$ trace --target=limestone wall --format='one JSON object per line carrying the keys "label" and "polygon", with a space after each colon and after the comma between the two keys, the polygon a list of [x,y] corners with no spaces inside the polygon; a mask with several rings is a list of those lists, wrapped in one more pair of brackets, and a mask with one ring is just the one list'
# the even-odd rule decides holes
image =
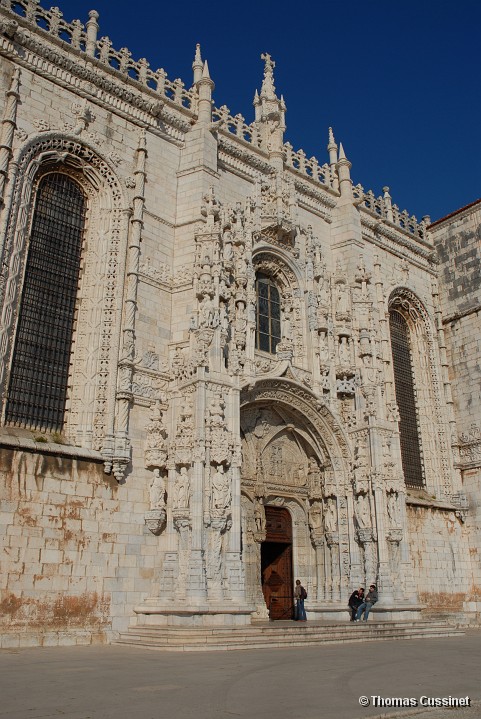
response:
{"label": "limestone wall", "polygon": [[407,515],[410,547],[413,569],[413,580],[417,590],[420,602],[425,605],[424,612],[428,615],[441,615],[457,622],[479,622],[479,609],[477,614],[476,604],[481,596],[481,588],[473,570],[472,558],[469,546],[469,527],[458,518],[454,511],[434,506],[429,507],[420,505],[407,504]]}
{"label": "limestone wall", "polygon": [[104,474],[102,463],[32,452],[2,450],[0,462],[0,487],[2,548],[0,646],[12,646],[98,643],[108,641],[114,630],[126,627],[134,605],[150,592],[157,557],[156,540],[145,528],[143,516],[145,510],[143,490],[134,484],[120,488],[114,479]]}
{"label": "limestone wall", "polygon": [[454,437],[457,465],[461,471],[464,491],[469,502],[469,511],[466,522],[469,532],[470,554],[477,586],[481,586],[481,361],[481,275],[480,271],[481,253],[481,202],[478,201],[431,226],[431,234],[436,247],[440,263],[440,297],[453,395],[456,424],[456,433]]}

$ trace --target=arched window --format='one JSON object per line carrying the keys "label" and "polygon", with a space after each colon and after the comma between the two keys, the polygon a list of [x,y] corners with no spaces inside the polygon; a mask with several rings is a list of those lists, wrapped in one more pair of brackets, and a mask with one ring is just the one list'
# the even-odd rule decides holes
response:
{"label": "arched window", "polygon": [[256,296],[257,300],[256,321],[256,348],[263,351],[275,354],[277,345],[281,339],[280,306],[280,301],[279,292],[276,286],[267,275],[258,273],[256,277]]}
{"label": "arched window", "polygon": [[425,485],[420,442],[418,415],[414,382],[413,377],[413,367],[409,328],[405,318],[401,313],[395,310],[390,310],[390,331],[396,398],[400,416],[400,438],[402,462],[406,485],[415,488],[421,488]]}
{"label": "arched window", "polygon": [[39,183],[36,198],[12,362],[10,374],[6,410],[6,421],[12,424],[42,429],[61,430],[64,418],[72,339],[85,217],[85,198],[78,184],[64,174],[52,173],[44,176]]}

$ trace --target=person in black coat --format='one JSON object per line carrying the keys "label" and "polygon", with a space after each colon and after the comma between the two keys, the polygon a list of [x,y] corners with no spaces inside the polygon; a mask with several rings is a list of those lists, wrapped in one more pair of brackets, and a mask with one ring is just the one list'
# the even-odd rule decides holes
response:
{"label": "person in black coat", "polygon": [[361,587],[354,591],[350,596],[348,604],[351,611],[351,617],[350,621],[355,621],[358,608],[363,603],[364,599],[364,589],[365,588]]}

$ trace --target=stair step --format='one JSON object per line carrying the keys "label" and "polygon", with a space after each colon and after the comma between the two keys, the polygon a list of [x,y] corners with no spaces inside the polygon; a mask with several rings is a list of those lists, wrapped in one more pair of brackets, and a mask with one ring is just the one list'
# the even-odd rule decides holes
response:
{"label": "stair step", "polygon": [[279,628],[279,622],[245,626],[225,627],[191,627],[173,626],[167,627],[143,626],[131,627],[128,632],[122,633],[115,643],[166,651],[209,651],[308,646],[348,642],[374,641],[446,637],[463,635],[465,631],[441,621],[414,621],[372,622],[368,624],[350,625],[330,623],[312,623],[301,626],[294,624],[286,624]]}

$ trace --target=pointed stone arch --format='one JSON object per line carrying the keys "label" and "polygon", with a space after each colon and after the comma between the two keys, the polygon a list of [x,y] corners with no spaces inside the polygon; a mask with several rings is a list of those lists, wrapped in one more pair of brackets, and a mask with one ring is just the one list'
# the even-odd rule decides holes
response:
{"label": "pointed stone arch", "polygon": [[[87,198],[87,212],[79,292],[82,302],[75,326],[71,355],[71,375],[80,378],[72,387],[68,400],[65,431],[76,445],[100,451],[104,448],[107,435],[112,434],[115,414],[115,392],[122,308],[123,279],[122,264],[127,247],[128,219],[125,211],[127,204],[120,182],[109,163],[90,145],[77,137],[51,132],[46,132],[32,137],[20,147],[14,159],[10,201],[7,207],[5,241],[2,251],[2,273],[0,280],[1,327],[0,332],[0,378],[1,400],[5,404],[9,367],[12,353],[36,189],[39,181],[49,171],[68,175],[80,185]],[[93,298],[91,291],[95,286],[100,295]]]}
{"label": "pointed stone arch", "polygon": [[317,448],[318,458],[326,460],[325,464],[331,467],[338,476],[343,475],[343,481],[347,481],[348,474],[352,458],[350,445],[344,430],[327,405],[323,403],[311,392],[301,385],[292,380],[284,378],[258,380],[255,384],[244,387],[241,392],[240,408],[242,413],[248,406],[256,406],[269,404],[278,408],[297,421],[296,431],[302,432],[311,439],[313,448]]}
{"label": "pointed stone arch", "polygon": [[446,411],[445,397],[443,395],[443,382],[440,373],[440,360],[434,320],[419,297],[409,288],[402,286],[392,290],[388,302],[389,311],[396,311],[404,318],[410,337],[412,369],[420,435],[420,439],[426,487],[431,492],[448,496],[452,490],[452,467],[450,459],[449,422]]}

